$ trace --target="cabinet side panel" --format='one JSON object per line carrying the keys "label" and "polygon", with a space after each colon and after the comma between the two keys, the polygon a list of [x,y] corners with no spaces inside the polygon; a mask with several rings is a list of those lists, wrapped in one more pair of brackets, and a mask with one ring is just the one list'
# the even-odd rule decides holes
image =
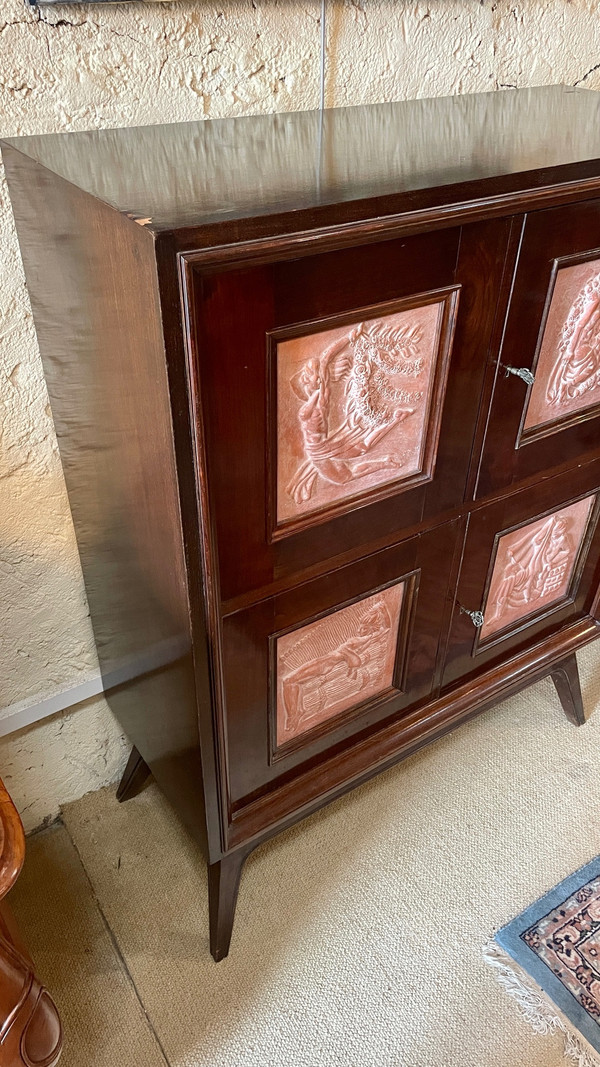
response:
{"label": "cabinet side panel", "polygon": [[101,669],[109,704],[166,794],[196,837],[204,844],[206,831],[187,592],[171,420],[153,240],[144,229],[7,146],[3,152],[26,276],[69,496]]}

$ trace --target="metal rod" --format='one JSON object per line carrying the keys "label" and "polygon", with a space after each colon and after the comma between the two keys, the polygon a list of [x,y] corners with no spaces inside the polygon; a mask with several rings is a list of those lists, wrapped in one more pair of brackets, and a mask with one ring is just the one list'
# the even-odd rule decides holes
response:
{"label": "metal rod", "polygon": [[325,106],[325,84],[326,62],[326,0],[321,0],[321,13],[320,22],[321,26],[320,45],[320,110],[323,111]]}
{"label": "metal rod", "polygon": [[317,196],[320,200],[321,190],[321,176],[322,160],[323,138],[323,124],[325,100],[326,47],[326,0],[321,0],[320,32],[320,86],[319,119],[316,166],[316,188]]}

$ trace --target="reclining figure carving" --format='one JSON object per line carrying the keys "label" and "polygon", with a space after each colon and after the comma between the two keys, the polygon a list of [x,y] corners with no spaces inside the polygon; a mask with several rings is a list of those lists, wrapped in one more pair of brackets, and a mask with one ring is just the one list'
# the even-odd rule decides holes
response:
{"label": "reclining figure carving", "polygon": [[[282,691],[286,720],[286,728],[295,732],[306,720],[318,715],[353,693],[357,696],[377,678],[385,655],[392,625],[392,619],[385,601],[379,598],[364,611],[354,634],[349,635],[334,647],[327,647],[333,631],[320,634],[317,643],[321,645],[321,650],[315,649],[315,654],[303,664],[285,675],[282,680]],[[300,639],[297,648],[303,643]]]}

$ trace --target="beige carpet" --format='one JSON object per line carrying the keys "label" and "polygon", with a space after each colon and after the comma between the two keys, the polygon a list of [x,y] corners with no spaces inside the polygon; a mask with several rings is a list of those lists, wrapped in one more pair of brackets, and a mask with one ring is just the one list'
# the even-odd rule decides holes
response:
{"label": "beige carpet", "polygon": [[481,948],[496,928],[600,851],[600,648],[580,655],[585,702],[598,713],[580,730],[567,723],[549,680],[528,690],[262,847],[248,861],[244,872],[230,958],[216,966],[208,956],[206,878],[203,861],[154,786],[122,807],[109,789],[68,806],[64,818],[133,983],[129,983],[62,829],[30,841],[27,871],[16,887],[19,917],[62,1008],[70,1038],[62,1067],[164,1067],[153,1030],[171,1067],[535,1067],[557,1067],[564,1063],[560,1038],[534,1035],[481,959]]}
{"label": "beige carpet", "polygon": [[66,1067],[114,1067],[118,1064],[134,1067],[164,1067],[165,1060],[151,1031],[130,978],[103,920],[87,877],[70,837],[63,827],[56,827],[28,840],[26,866],[9,898],[35,960],[38,972],[44,979],[60,1007],[66,1042],[62,1064]]}

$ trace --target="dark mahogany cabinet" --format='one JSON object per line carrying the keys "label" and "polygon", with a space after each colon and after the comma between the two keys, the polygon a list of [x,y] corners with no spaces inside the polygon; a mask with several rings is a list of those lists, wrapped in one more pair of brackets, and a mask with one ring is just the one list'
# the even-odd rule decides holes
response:
{"label": "dark mahogany cabinet", "polygon": [[227,955],[242,865],[249,852],[268,837],[479,712],[549,673],[569,719],[584,722],[575,652],[600,634],[600,100],[592,92],[555,87],[389,105],[10,140],[2,148],[108,701],[135,746],[117,795],[126,800],[150,771],[204,850],[208,860],[211,950],[216,960]]}

